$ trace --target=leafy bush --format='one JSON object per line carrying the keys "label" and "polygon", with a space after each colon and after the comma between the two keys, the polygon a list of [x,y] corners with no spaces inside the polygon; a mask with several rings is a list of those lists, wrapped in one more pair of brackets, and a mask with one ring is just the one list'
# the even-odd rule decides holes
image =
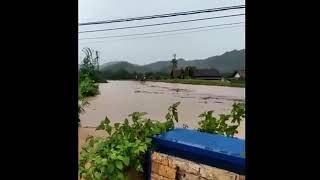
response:
{"label": "leafy bush", "polygon": [[239,126],[241,121],[243,121],[245,117],[245,107],[243,103],[235,103],[234,105],[233,103],[233,108],[230,113],[231,114],[220,114],[218,119],[212,115],[214,111],[211,111],[205,112],[198,116],[203,119],[199,122],[200,127],[198,130],[202,132],[206,132],[210,133],[219,134],[227,136],[234,136],[234,134],[238,133],[237,129]]}
{"label": "leafy bush", "polygon": [[79,92],[80,90],[80,96],[85,97],[94,96],[98,94],[99,94],[98,86],[93,80],[88,77],[90,76],[87,76],[83,78],[84,79],[80,81],[80,87]]}
{"label": "leafy bush", "polygon": [[[101,137],[90,137],[80,153],[79,172],[81,177],[87,180],[96,179],[109,179],[113,180],[122,179],[127,179],[127,173],[130,168],[134,168],[137,172],[145,172],[146,164],[146,153],[148,149],[152,147],[152,140],[151,138],[164,132],[174,129],[175,122],[178,122],[178,115],[177,108],[180,103],[178,102],[169,107],[165,122],[161,122],[148,119],[143,117],[148,113],[135,112],[129,115],[131,117],[132,123],[127,119],[125,119],[123,124],[117,123],[112,126],[110,125],[110,121],[107,116],[96,129],[107,131],[108,136],[103,138]],[[229,136],[233,136],[238,132],[236,130],[245,116],[244,104],[240,104],[235,103],[230,114],[221,114],[219,119],[212,116],[213,111],[205,112],[199,116],[205,118],[199,122],[200,126],[199,130],[203,132],[214,133]],[[185,124],[182,127],[187,128]]]}
{"label": "leafy bush", "polygon": [[110,124],[110,120],[106,117],[104,121],[102,121],[97,130],[105,130],[109,136],[105,138],[90,138],[80,154],[80,176],[88,180],[93,179],[106,179],[106,178],[114,180],[119,179],[126,179],[126,171],[130,168],[135,168],[138,172],[142,172],[145,170],[146,156],[147,149],[151,147],[152,136],[154,136],[170,130],[174,128],[174,122],[178,122],[178,116],[177,109],[179,102],[169,107],[165,122],[154,121],[142,117],[148,113],[133,112],[130,116],[133,122],[129,123],[129,119],[125,119],[123,124],[115,123],[113,127]]}

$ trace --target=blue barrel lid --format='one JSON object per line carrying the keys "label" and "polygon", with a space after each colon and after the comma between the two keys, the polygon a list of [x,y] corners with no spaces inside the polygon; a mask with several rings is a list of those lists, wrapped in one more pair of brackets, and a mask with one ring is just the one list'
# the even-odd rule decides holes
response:
{"label": "blue barrel lid", "polygon": [[199,162],[232,171],[240,174],[244,174],[245,167],[245,140],[237,138],[231,137],[227,137],[220,135],[201,132],[194,130],[177,128],[171,131],[162,134],[153,138],[153,143],[157,145],[158,150],[162,150],[165,153],[172,154],[178,156],[183,156],[183,157],[191,160],[195,160]]}

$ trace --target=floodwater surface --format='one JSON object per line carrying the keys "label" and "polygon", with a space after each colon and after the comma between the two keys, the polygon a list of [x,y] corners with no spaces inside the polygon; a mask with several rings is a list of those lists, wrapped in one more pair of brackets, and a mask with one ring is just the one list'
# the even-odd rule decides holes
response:
{"label": "floodwater surface", "polygon": [[[90,104],[84,108],[85,112],[80,115],[81,123],[82,127],[97,127],[106,116],[110,119],[112,123],[122,122],[133,112],[148,112],[146,116],[153,120],[157,120],[164,121],[169,106],[177,102],[181,103],[178,107],[179,124],[178,122],[176,127],[182,127],[184,123],[190,128],[198,128],[199,117],[198,116],[205,111],[213,110],[215,114],[226,113],[230,111],[234,102],[244,102],[245,98],[245,88],[228,87],[216,86],[196,85],[155,82],[123,81],[108,81],[109,83],[99,84],[100,95],[88,99]],[[239,132],[236,136],[245,139],[245,124],[243,121],[238,130]]]}

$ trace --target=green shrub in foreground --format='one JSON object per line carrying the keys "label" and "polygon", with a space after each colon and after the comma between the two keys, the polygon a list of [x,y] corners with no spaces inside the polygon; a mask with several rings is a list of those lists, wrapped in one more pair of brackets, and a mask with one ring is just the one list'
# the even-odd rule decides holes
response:
{"label": "green shrub in foreground", "polygon": [[243,121],[245,117],[245,107],[243,103],[235,103],[234,105],[233,103],[233,108],[230,113],[231,114],[220,114],[218,119],[212,115],[214,111],[210,111],[202,113],[199,117],[203,119],[199,122],[200,127],[198,130],[202,132],[206,132],[210,133],[219,134],[227,136],[232,136],[232,137],[237,133],[238,133],[237,129],[239,126],[241,121]]}
{"label": "green shrub in foreground", "polygon": [[145,167],[146,159],[146,152],[151,146],[152,137],[154,136],[170,130],[174,128],[174,121],[178,121],[177,107],[179,103],[170,106],[165,122],[153,121],[143,117],[146,113],[135,112],[130,115],[132,120],[131,124],[127,118],[123,124],[115,123],[113,128],[110,124],[110,120],[106,117],[97,129],[98,130],[104,130],[110,135],[106,138],[91,138],[88,143],[83,149],[80,154],[80,176],[88,180],[93,179],[106,179],[106,178],[114,180],[119,179],[126,179],[126,173],[129,168],[134,168],[139,172],[143,172]]}
{"label": "green shrub in foreground", "polygon": [[[81,177],[87,180],[96,179],[108,179],[112,180],[123,179],[128,179],[126,173],[130,168],[134,168],[137,172],[144,172],[146,167],[146,153],[148,149],[152,147],[152,140],[151,138],[164,132],[174,129],[175,122],[178,122],[178,116],[177,107],[180,103],[178,102],[169,107],[165,122],[154,121],[143,117],[146,113],[135,112],[130,115],[132,122],[129,122],[126,118],[123,124],[115,123],[113,127],[110,124],[110,120],[106,117],[104,121],[102,121],[97,130],[104,130],[110,135],[105,138],[96,138],[92,137],[88,139],[87,143],[83,148],[80,154],[79,171]],[[216,133],[228,136],[232,136],[237,133],[236,128],[239,126],[245,115],[244,104],[234,104],[231,113],[226,115],[220,115],[219,119],[212,117],[213,110],[199,115],[205,119],[200,121],[200,126],[199,130],[203,132]],[[235,125],[229,125],[227,121],[231,121],[231,123],[235,123]]]}

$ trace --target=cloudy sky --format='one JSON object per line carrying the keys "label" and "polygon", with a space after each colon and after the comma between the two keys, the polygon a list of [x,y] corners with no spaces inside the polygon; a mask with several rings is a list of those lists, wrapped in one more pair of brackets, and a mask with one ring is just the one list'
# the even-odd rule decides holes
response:
{"label": "cloudy sky", "polygon": [[[85,47],[90,47],[101,52],[101,56],[100,64],[113,61],[126,61],[140,65],[162,60],[168,60],[172,58],[172,54],[177,54],[177,58],[183,58],[188,60],[199,59],[222,54],[227,51],[245,48],[245,28],[243,23],[230,28],[212,27],[205,31],[191,30],[196,32],[185,31],[127,37],[122,37],[103,39],[79,40],[79,60],[84,56],[81,50]],[[160,14],[224,7],[228,6],[245,5],[245,0],[141,0],[79,0],[79,23],[104,20],[108,20]],[[192,22],[140,28],[109,31],[88,33],[79,33],[79,39],[84,38],[124,35],[159,31],[163,31],[214,25],[220,24],[245,22],[245,16],[232,17]],[[96,25],[84,26],[79,26],[79,31],[102,29],[160,23],[202,18],[244,13],[244,9],[238,10],[231,10],[220,12],[215,12],[166,18],[147,20]]]}

